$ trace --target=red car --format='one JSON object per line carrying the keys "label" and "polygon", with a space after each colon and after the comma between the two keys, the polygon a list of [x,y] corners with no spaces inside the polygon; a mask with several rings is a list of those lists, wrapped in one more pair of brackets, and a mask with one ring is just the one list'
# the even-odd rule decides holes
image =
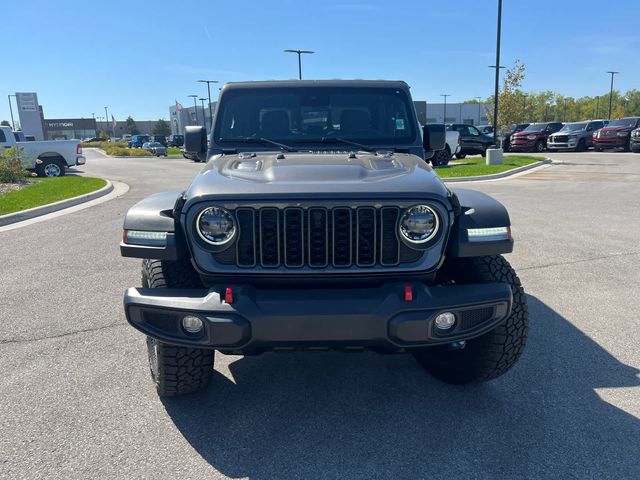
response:
{"label": "red car", "polygon": [[610,149],[621,148],[628,152],[630,148],[630,133],[636,128],[640,127],[640,117],[627,117],[612,121],[606,126],[593,133],[593,144],[596,151],[601,151],[604,149]]}
{"label": "red car", "polygon": [[563,123],[559,122],[547,122],[545,123],[533,123],[520,132],[516,133],[511,136],[509,147],[510,151],[526,151],[543,152],[547,146],[547,140],[550,135],[562,129]]}

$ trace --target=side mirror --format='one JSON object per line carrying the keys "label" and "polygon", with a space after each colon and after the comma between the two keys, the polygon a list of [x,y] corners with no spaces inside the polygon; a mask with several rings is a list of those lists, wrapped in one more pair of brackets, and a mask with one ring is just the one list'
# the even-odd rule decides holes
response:
{"label": "side mirror", "polygon": [[206,161],[207,142],[206,127],[198,126],[185,126],[184,142],[185,152],[197,155],[198,159],[202,161]]}
{"label": "side mirror", "polygon": [[444,124],[426,124],[423,128],[423,146],[426,152],[444,150],[446,143],[446,132]]}

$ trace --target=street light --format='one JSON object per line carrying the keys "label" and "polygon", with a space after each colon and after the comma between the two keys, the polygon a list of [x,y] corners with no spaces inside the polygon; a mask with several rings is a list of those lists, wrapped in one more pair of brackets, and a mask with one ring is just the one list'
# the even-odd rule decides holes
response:
{"label": "street light", "polygon": [[[108,113],[108,107],[106,106],[104,107],[105,111],[105,123],[107,124],[106,127],[108,129],[109,118]],[[115,127],[112,126],[112,137],[115,137]]]}
{"label": "street light", "polygon": [[596,107],[595,118],[598,119],[599,113],[599,101],[600,97],[598,96],[596,96]]}
{"label": "street light", "polygon": [[311,54],[315,53],[314,51],[306,50],[287,49],[283,51],[286,53],[296,53],[298,56],[298,60],[299,80],[303,79],[302,78],[301,63],[301,55],[304,54]]}
{"label": "street light", "polygon": [[477,100],[478,108],[478,125],[480,125],[481,121],[481,108],[480,99],[481,101],[482,97],[473,97]]}
{"label": "street light", "polygon": [[188,96],[193,98],[194,102],[195,116],[196,125],[198,125],[198,121],[197,102],[197,98],[200,96],[196,95],[192,94],[193,95],[188,95]]}
{"label": "street light", "polygon": [[447,98],[447,97],[452,95],[448,94],[441,94],[440,96],[444,97],[444,106],[443,123],[447,124],[446,123],[446,116]]}
{"label": "street light", "polygon": [[611,74],[610,94],[609,103],[609,110],[608,117],[609,121],[611,119],[612,105],[612,96],[614,81],[614,75],[621,73],[617,71],[608,71],[607,73]]}
{"label": "street light", "polygon": [[220,83],[216,80],[198,80],[197,82],[203,83],[207,83],[208,96],[209,108],[210,117],[210,121],[211,123],[213,118],[212,114],[211,97],[210,84],[213,83]]}
{"label": "street light", "polygon": [[498,100],[499,90],[499,72],[500,68],[505,68],[500,66],[500,57],[501,35],[501,28],[502,6],[502,0],[498,0],[497,34],[496,56],[496,60],[495,65],[490,68],[495,68],[495,77],[494,100],[494,131],[497,132],[498,130],[498,110],[499,104]]}
{"label": "street light", "polygon": [[204,102],[208,99],[200,97],[199,99],[201,102],[203,115],[203,127],[204,125],[206,130],[206,118]]}

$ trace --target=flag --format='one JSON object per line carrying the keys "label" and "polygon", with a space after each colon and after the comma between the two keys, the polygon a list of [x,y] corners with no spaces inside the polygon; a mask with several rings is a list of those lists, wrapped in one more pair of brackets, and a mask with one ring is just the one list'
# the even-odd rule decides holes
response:
{"label": "flag", "polygon": [[117,124],[117,123],[113,115],[112,116],[112,124],[113,128],[115,128]]}
{"label": "flag", "polygon": [[183,109],[183,107],[176,99],[175,106],[177,111],[179,111]]}

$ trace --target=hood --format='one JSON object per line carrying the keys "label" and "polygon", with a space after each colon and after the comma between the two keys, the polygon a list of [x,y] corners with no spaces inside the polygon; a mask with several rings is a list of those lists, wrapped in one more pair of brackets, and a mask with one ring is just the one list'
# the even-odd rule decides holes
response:
{"label": "hood", "polygon": [[322,196],[330,198],[339,198],[371,196],[376,198],[407,197],[446,197],[448,190],[426,162],[417,156],[408,154],[379,154],[364,152],[355,153],[318,151],[283,153],[272,152],[244,153],[236,155],[219,155],[211,158],[205,167],[193,181],[187,192],[187,203],[213,197],[242,198],[271,196],[275,198]]}
{"label": "hood", "polygon": [[514,134],[511,136],[520,137],[530,135],[539,135],[543,133],[543,130],[539,130],[537,131],[522,131]]}
{"label": "hood", "polygon": [[606,126],[602,128],[601,127],[600,132],[605,132],[626,131],[630,131],[635,129],[635,127],[631,126],[614,126],[608,127],[610,126]]}

